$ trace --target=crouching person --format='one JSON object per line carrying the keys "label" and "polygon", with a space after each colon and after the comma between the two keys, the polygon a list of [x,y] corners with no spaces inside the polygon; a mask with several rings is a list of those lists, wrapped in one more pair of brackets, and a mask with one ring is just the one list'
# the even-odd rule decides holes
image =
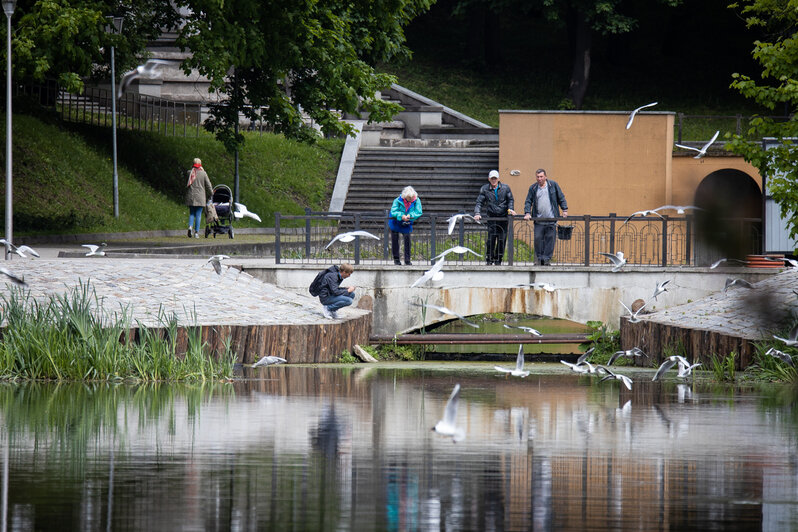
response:
{"label": "crouching person", "polygon": [[341,282],[352,274],[354,270],[353,265],[344,263],[339,266],[332,266],[323,272],[318,288],[318,296],[323,307],[323,313],[326,318],[331,319],[337,319],[336,311],[344,307],[352,304],[355,296],[355,286],[341,287]]}

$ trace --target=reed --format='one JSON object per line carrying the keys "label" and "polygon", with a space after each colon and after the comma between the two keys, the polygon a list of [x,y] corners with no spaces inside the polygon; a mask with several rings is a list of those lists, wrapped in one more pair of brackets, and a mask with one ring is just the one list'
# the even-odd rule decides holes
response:
{"label": "reed", "polygon": [[180,328],[177,317],[161,309],[158,317],[159,327],[150,328],[138,322],[139,341],[128,341],[132,325],[128,310],[123,308],[115,312],[106,312],[90,283],[82,283],[64,294],[50,296],[45,302],[32,299],[26,290],[17,289],[2,297],[0,319],[5,325],[0,342],[0,378],[15,380],[104,381],[126,380],[144,382],[177,381],[205,381],[231,378],[236,357],[228,342],[221,353],[213,355],[202,341],[199,327],[188,328],[188,350],[183,356],[177,354],[177,340]]}

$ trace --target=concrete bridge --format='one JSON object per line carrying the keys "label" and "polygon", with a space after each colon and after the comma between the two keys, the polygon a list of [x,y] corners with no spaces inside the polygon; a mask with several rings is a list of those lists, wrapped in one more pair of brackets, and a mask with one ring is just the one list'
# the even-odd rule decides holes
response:
{"label": "concrete bridge", "polygon": [[[727,277],[737,277],[756,282],[771,276],[779,269],[680,267],[667,268],[643,266],[629,266],[613,274],[608,267],[582,267],[578,266],[528,267],[455,265],[447,266],[444,278],[438,282],[430,282],[415,288],[408,287],[421,276],[428,266],[360,265],[344,284],[357,286],[359,299],[373,298],[372,335],[391,335],[405,332],[452,318],[433,310],[426,312],[426,323],[422,323],[421,309],[411,306],[409,302],[424,302],[446,307],[465,316],[499,312],[526,313],[565,319],[582,323],[592,320],[602,321],[617,329],[624,311],[618,300],[629,306],[637,299],[651,299],[656,283],[669,279],[668,291],[649,303],[650,310],[661,310],[700,299],[723,290]],[[288,264],[260,264],[243,264],[244,271],[264,281],[295,292],[307,294],[307,288],[317,272],[328,265]],[[553,284],[554,291],[516,286],[532,282]]]}

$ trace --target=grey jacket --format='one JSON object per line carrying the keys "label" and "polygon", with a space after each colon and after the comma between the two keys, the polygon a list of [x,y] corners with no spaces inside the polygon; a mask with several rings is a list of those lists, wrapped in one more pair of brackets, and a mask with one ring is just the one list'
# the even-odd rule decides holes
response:
{"label": "grey jacket", "polygon": [[[187,187],[186,193],[185,204],[190,207],[205,206],[209,197],[212,196],[213,190],[211,183],[205,171],[200,167],[197,171],[196,179],[191,185]],[[188,179],[189,172],[186,179]]]}
{"label": "grey jacket", "polygon": [[482,210],[483,204],[486,211],[484,214],[490,217],[507,216],[509,209],[514,209],[514,199],[509,186],[499,182],[495,191],[490,189],[490,184],[486,184],[481,187],[479,194],[477,198],[474,213],[476,214],[483,215]]}
{"label": "grey jacket", "polygon": [[[560,209],[564,211],[568,209],[565,197],[559,185],[551,179],[547,179],[547,185],[550,202],[556,216],[560,216]],[[529,187],[528,193],[525,201],[524,210],[525,215],[528,213],[535,217],[538,185],[536,181],[534,184]]]}

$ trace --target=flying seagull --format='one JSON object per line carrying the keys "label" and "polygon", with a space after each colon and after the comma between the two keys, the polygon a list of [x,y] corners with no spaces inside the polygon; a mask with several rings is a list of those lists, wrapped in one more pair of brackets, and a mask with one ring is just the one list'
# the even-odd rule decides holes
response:
{"label": "flying seagull", "polygon": [[442,279],[444,275],[442,269],[445,261],[441,258],[428,270],[418,279],[411,284],[409,288],[413,288],[430,280],[434,281],[438,281]]}
{"label": "flying seagull", "polygon": [[18,255],[23,258],[28,258],[25,253],[29,253],[33,256],[38,257],[40,256],[38,252],[26,245],[16,246],[10,242],[5,239],[0,239],[0,244],[9,247],[10,252],[12,252]]}
{"label": "flying seagull", "polygon": [[524,371],[524,359],[523,344],[519,344],[519,348],[516,361],[516,367],[513,369],[508,369],[497,366],[493,366],[497,371],[510,375],[523,378],[529,375],[531,373],[528,371]]}
{"label": "flying seagull", "polygon": [[643,109],[655,106],[659,102],[654,102],[641,106],[633,110],[630,115],[628,121],[626,125],[626,129],[629,130],[631,127],[634,119],[637,113]]}
{"label": "flying seagull", "polygon": [[654,292],[652,296],[652,298],[657,299],[658,296],[667,291],[666,286],[668,284],[672,281],[669,279],[661,282],[657,282]]}
{"label": "flying seagull", "polygon": [[780,360],[793,367],[795,366],[793,359],[790,355],[782,351],[778,350],[774,348],[771,348],[764,354],[772,356]]}
{"label": "flying seagull", "polygon": [[656,381],[660,379],[663,375],[677,363],[677,358],[673,356],[667,358],[660,366],[651,381]]}
{"label": "flying seagull", "polygon": [[628,390],[632,390],[632,380],[628,376],[614,373],[608,368],[603,366],[599,366],[607,375],[598,381],[601,382],[611,379],[619,380],[626,386]]}
{"label": "flying seagull", "polygon": [[474,217],[468,214],[456,214],[447,219],[448,225],[448,234],[451,235],[457,223],[461,219],[469,219],[474,221],[479,224],[482,223],[474,219]]}
{"label": "flying seagull", "polygon": [[125,73],[122,77],[117,92],[117,99],[121,98],[121,97],[131,83],[137,78],[154,79],[156,76],[156,69],[162,65],[174,64],[172,61],[157,59],[148,59],[144,65],[139,65],[134,69]]}
{"label": "flying seagull", "polygon": [[592,354],[595,349],[595,347],[591,347],[591,348],[581,355],[579,357],[577,360],[577,366],[586,362],[588,357]]}
{"label": "flying seagull", "polygon": [[607,363],[607,367],[611,365],[620,357],[633,358],[637,356],[641,356],[648,357],[639,347],[635,347],[629,350],[620,350],[615,352],[610,358]]}
{"label": "flying seagull", "polygon": [[663,210],[676,210],[677,214],[685,214],[687,210],[704,210],[704,209],[694,206],[689,205],[685,206],[664,205],[653,210],[656,212]]}
{"label": "flying seagull", "polygon": [[511,329],[518,329],[531,334],[535,336],[542,336],[542,334],[537,330],[533,328],[525,326],[514,326],[506,324],[503,324],[504,328]]}
{"label": "flying seagull", "polygon": [[461,246],[458,245],[450,248],[444,251],[435,257],[431,260],[436,260],[444,257],[450,253],[454,253],[462,255],[466,253],[471,253],[481,258],[483,255],[479,254],[467,247]]}
{"label": "flying seagull", "polygon": [[624,308],[629,314],[629,319],[630,323],[636,323],[642,320],[638,319],[638,314],[644,309],[646,305],[644,304],[634,312],[628,307],[620,300],[619,301]]}
{"label": "flying seagull", "polygon": [[613,266],[611,271],[616,272],[620,270],[627,262],[622,251],[618,251],[614,256],[613,254],[601,252],[599,254],[608,258],[611,262]]}
{"label": "flying seagull", "polygon": [[753,288],[753,284],[743,279],[737,278],[727,278],[725,284],[724,289],[724,293],[731,287],[736,285],[747,288]]}
{"label": "flying seagull", "polygon": [[18,285],[27,286],[27,284],[24,280],[24,278],[13,273],[4,267],[0,267],[0,273],[4,275],[10,279],[14,283]]}
{"label": "flying seagull", "polygon": [[719,135],[719,131],[716,132],[710,141],[706,143],[703,147],[699,149],[684,145],[680,144],[675,144],[677,147],[698,152],[698,154],[693,158],[698,159],[703,157],[706,153],[707,149],[713,144]]}
{"label": "flying seagull", "polygon": [[717,267],[722,263],[728,261],[736,262],[745,264],[745,261],[738,259],[721,258],[714,262],[713,264],[708,268],[713,269]]}
{"label": "flying seagull", "polygon": [[479,328],[479,325],[469,321],[463,316],[451,310],[446,307],[429,304],[422,304],[413,302],[412,305],[421,307],[430,308],[437,310],[442,314],[451,315],[456,317],[468,325],[475,328]]}
{"label": "flying seagull", "polygon": [[432,430],[444,436],[451,436],[454,442],[461,441],[465,436],[464,430],[456,426],[456,417],[459,398],[460,384],[455,384],[454,388],[446,404],[443,418],[435,424]]}
{"label": "flying seagull", "polygon": [[365,237],[380,240],[380,237],[374,235],[366,231],[362,230],[357,230],[355,231],[347,232],[336,235],[327,245],[325,248],[325,250],[329,248],[334,242],[339,241],[346,243],[353,241],[357,237]]}
{"label": "flying seagull", "polygon": [[581,374],[591,373],[590,366],[586,363],[576,364],[570,363],[564,360],[560,360],[560,362],[569,367],[573,371],[577,373],[583,373]]}
{"label": "flying seagull", "polygon": [[267,355],[259,359],[258,361],[251,365],[252,368],[256,368],[262,366],[266,366],[280,364],[287,362],[285,358],[274,356]]}
{"label": "flying seagull", "polygon": [[85,244],[81,246],[86,248],[90,251],[84,255],[87,256],[105,256],[104,248],[108,245],[104,242],[99,245],[89,244]]}
{"label": "flying seagull", "polygon": [[235,209],[233,214],[236,219],[240,219],[246,216],[254,219],[258,222],[262,221],[260,217],[255,213],[248,210],[246,206],[240,203],[234,202]]}
{"label": "flying seagull", "polygon": [[206,263],[211,263],[214,269],[219,276],[222,272],[221,261],[230,258],[229,256],[221,254],[217,254],[219,255],[214,255],[210,257]]}
{"label": "flying seagull", "polygon": [[701,363],[687,364],[683,363],[680,359],[677,377],[681,377],[683,378],[692,375],[692,370],[702,365]]}
{"label": "flying seagull", "polygon": [[665,218],[653,209],[651,210],[645,210],[637,211],[628,216],[624,221],[621,227],[627,223],[628,223],[630,219],[636,216],[647,217],[645,216],[655,215],[661,218]]}
{"label": "flying seagull", "polygon": [[792,347],[798,345],[798,323],[789,331],[787,338],[783,338],[775,335],[773,335],[773,339],[774,338],[781,341],[786,345]]}

